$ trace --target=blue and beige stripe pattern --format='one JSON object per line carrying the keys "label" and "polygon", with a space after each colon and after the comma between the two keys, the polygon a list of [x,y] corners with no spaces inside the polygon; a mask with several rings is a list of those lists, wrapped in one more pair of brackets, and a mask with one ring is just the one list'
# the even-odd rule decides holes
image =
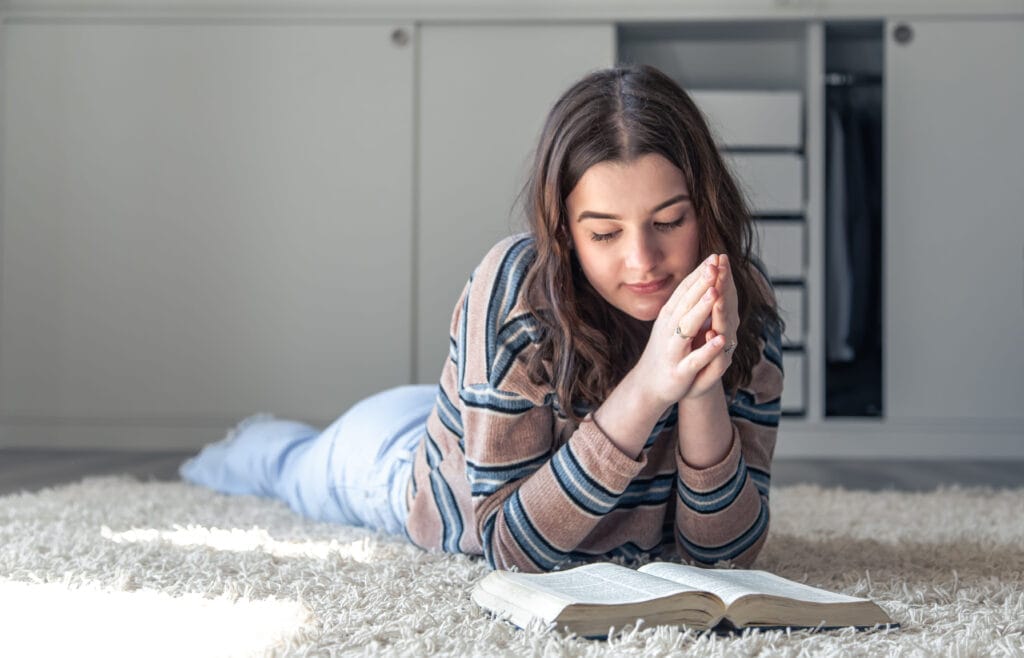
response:
{"label": "blue and beige stripe pattern", "polygon": [[504,517],[517,543],[534,565],[541,570],[548,571],[567,560],[567,553],[555,549],[542,532],[538,530],[525,510],[520,495],[520,491],[515,491],[506,501],[504,505]]}
{"label": "blue and beige stripe pattern", "polygon": [[472,496],[487,496],[496,492],[507,484],[530,476],[548,460],[548,454],[543,454],[534,458],[512,463],[498,465],[494,464],[483,466],[475,464],[470,459],[466,460],[467,475]]}
{"label": "blue and beige stripe pattern", "polygon": [[767,502],[759,497],[760,503],[759,512],[754,522],[735,539],[719,546],[705,546],[699,545],[687,539],[681,532],[677,532],[677,537],[680,544],[691,557],[698,562],[708,565],[712,565],[721,560],[735,560],[763,537],[768,527],[769,515],[769,510]]}
{"label": "blue and beige stripe pattern", "polygon": [[[765,331],[763,355],[755,378],[762,390],[740,390],[727,407],[743,449],[730,451],[729,461],[715,467],[717,475],[693,481],[677,453],[677,407],[669,407],[652,429],[639,461],[622,454],[592,422],[571,427],[552,388],[531,382],[524,366],[539,340],[538,323],[523,301],[525,281],[536,256],[533,238],[523,234],[501,240],[474,271],[453,311],[449,351],[425,435],[415,460],[407,533],[417,545],[446,551],[482,554],[492,567],[544,571],[572,561],[660,555],[672,547],[685,559],[709,565],[726,558],[743,567],[753,561],[767,532],[771,458],[779,422],[782,385],[779,334]],[[585,417],[594,410],[577,405],[576,412]]]}
{"label": "blue and beige stripe pattern", "polygon": [[739,466],[735,474],[725,483],[712,491],[700,492],[693,490],[684,482],[682,478],[677,476],[677,489],[679,501],[688,508],[701,514],[710,514],[718,512],[731,506],[740,494],[747,482],[747,468],[742,455],[739,460]]}
{"label": "blue and beige stripe pattern", "polygon": [[616,506],[619,500],[619,495],[609,490],[594,478],[580,463],[573,451],[571,444],[565,444],[551,459],[551,465],[556,480],[564,492],[581,510],[598,517],[605,515]]}

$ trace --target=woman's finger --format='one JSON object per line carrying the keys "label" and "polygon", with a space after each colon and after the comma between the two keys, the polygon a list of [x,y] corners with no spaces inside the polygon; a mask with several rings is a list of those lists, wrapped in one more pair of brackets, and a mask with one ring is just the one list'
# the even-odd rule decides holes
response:
{"label": "woman's finger", "polygon": [[731,266],[727,254],[721,254],[717,262],[717,266],[722,280],[731,276]]}
{"label": "woman's finger", "polygon": [[700,333],[704,324],[710,317],[712,308],[718,298],[717,290],[713,287],[708,287],[704,294],[689,308],[677,322],[675,332],[679,336],[688,342]]}
{"label": "woman's finger", "polygon": [[724,337],[719,335],[709,341],[699,348],[689,353],[680,363],[679,368],[694,377],[715,360],[722,350],[725,343]]}
{"label": "woman's finger", "polygon": [[[712,254],[694,269],[675,289],[663,307],[663,311],[673,320],[677,320],[679,313],[677,313],[687,294],[691,292],[694,284],[701,281],[706,281],[705,273],[709,271],[717,272],[717,254]],[[692,307],[692,302],[684,307]],[[700,290],[697,294],[702,294],[704,290]]]}
{"label": "woman's finger", "polygon": [[[712,310],[712,326],[714,331],[725,338],[727,347],[736,344],[738,329],[738,325],[731,319],[724,299],[720,299],[714,306]],[[720,357],[722,360],[722,367],[723,373],[732,363],[733,350],[723,351]]]}
{"label": "woman's finger", "polygon": [[713,325],[718,332],[728,337],[735,337],[738,330],[738,298],[727,254],[722,254],[719,259],[717,287],[721,298],[714,308],[712,314]]}
{"label": "woman's finger", "polygon": [[[682,295],[676,307],[669,312],[673,328],[681,325],[688,312],[700,302],[709,290],[714,290],[717,277],[717,268],[710,266],[704,266],[700,278],[692,284],[690,288]],[[685,332],[690,336],[695,335],[697,327],[691,327],[694,331]],[[718,291],[715,291],[714,295],[718,296]]]}
{"label": "woman's finger", "polygon": [[707,266],[714,268],[718,268],[718,254],[711,254],[706,258],[685,277],[681,284],[685,289],[689,289],[695,282],[699,281],[702,275],[702,270]]}
{"label": "woman's finger", "polygon": [[725,298],[721,298],[713,305],[711,316],[712,322],[712,326],[717,332],[730,337],[734,336],[736,332],[736,328],[731,326],[731,322]]}
{"label": "woman's finger", "polygon": [[721,385],[721,379],[724,374],[725,370],[721,364],[721,353],[719,353],[701,370],[695,376],[685,397],[689,398],[705,394],[713,387],[717,385]]}

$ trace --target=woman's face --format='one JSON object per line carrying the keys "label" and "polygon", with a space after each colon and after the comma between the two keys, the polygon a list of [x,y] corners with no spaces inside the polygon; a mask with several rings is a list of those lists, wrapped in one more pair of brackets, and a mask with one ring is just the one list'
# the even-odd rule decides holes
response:
{"label": "woman's face", "polygon": [[647,154],[629,163],[602,162],[588,169],[567,198],[570,232],[576,254],[588,281],[607,302],[638,320],[653,321],[676,287],[699,264],[699,242],[697,221],[682,171],[659,154]]}

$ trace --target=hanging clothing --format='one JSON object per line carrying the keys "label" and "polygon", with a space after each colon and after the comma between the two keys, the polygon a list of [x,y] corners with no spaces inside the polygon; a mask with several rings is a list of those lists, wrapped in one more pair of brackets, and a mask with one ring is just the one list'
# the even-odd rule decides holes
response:
{"label": "hanging clothing", "polygon": [[859,360],[881,349],[881,261],[882,257],[881,188],[882,149],[881,138],[881,91],[879,87],[854,87],[849,94],[849,124],[850,148],[847,170],[848,189],[860,191],[855,199],[848,197],[847,230],[852,280],[851,320],[847,336],[848,340]]}
{"label": "hanging clothing", "polygon": [[854,352],[848,341],[852,299],[852,278],[846,229],[846,191],[845,134],[840,109],[830,105],[827,110],[828,142],[828,154],[826,206],[827,271],[826,338],[827,357],[829,362],[848,362],[853,360]]}
{"label": "hanging clothing", "polygon": [[830,87],[827,105],[826,250],[826,284],[827,292],[826,349],[828,361],[832,363],[848,363],[878,352],[881,347],[881,288],[880,265],[882,252],[881,235],[881,90],[877,87]]}

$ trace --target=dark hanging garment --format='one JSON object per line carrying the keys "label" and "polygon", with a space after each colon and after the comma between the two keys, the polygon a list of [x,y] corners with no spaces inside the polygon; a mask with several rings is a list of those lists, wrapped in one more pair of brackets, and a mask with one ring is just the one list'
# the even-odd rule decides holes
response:
{"label": "dark hanging garment", "polygon": [[838,87],[831,89],[827,113],[829,129],[828,160],[830,171],[828,177],[828,289],[831,301],[829,305],[828,354],[830,362],[849,362],[880,348],[881,308],[880,276],[881,246],[881,131],[880,100],[877,87]]}
{"label": "dark hanging garment", "polygon": [[880,85],[851,84],[828,87],[826,109],[826,300],[826,353],[828,369],[826,375],[826,415],[855,416],[881,414],[882,295],[881,288],[882,234],[881,216],[882,172],[882,89]]}
{"label": "dark hanging garment", "polygon": [[847,182],[845,113],[841,103],[829,103],[826,114],[827,138],[826,215],[827,232],[826,257],[827,304],[826,309],[826,337],[827,359],[829,363],[845,363],[853,360],[854,352],[848,338],[852,304],[852,275],[849,254],[847,223]]}
{"label": "dark hanging garment", "polygon": [[881,349],[881,283],[880,279],[882,252],[881,197],[881,104],[877,88],[851,88],[848,123],[851,136],[847,170],[849,190],[858,190],[856,195],[848,195],[847,231],[852,282],[851,322],[848,333],[848,341],[858,358],[867,358]]}

